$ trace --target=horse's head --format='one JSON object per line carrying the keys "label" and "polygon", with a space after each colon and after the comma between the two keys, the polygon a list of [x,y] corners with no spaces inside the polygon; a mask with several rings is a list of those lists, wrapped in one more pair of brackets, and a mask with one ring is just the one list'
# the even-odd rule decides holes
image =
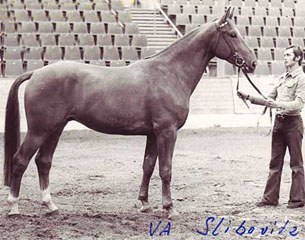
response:
{"label": "horse's head", "polygon": [[229,7],[225,14],[216,22],[218,35],[214,47],[214,52],[216,57],[226,60],[231,63],[238,67],[241,67],[244,71],[249,72],[253,72],[255,69],[257,63],[256,58],[252,50],[247,46],[232,19],[234,10],[235,8]]}

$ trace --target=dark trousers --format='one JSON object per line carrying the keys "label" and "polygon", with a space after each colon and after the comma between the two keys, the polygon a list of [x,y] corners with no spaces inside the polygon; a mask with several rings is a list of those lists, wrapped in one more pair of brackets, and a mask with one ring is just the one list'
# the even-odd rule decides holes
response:
{"label": "dark trousers", "polygon": [[290,157],[290,167],[292,171],[292,180],[290,192],[290,196],[288,204],[296,204],[305,202],[304,171],[302,153],[303,125],[302,116],[276,116],[272,134],[272,148],[271,159],[269,167],[269,174],[262,201],[277,204],[279,200],[280,185],[285,153],[288,146]]}

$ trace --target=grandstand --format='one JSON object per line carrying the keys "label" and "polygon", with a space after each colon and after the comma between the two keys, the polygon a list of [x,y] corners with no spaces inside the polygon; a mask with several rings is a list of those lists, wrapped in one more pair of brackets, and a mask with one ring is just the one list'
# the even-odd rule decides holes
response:
{"label": "grandstand", "polygon": [[[230,5],[236,6],[235,21],[246,41],[254,50],[259,60],[255,74],[260,75],[279,74],[283,68],[281,61],[283,50],[288,44],[297,43],[304,47],[304,13],[301,8],[297,8],[297,2],[293,0],[266,0],[262,1],[252,0],[173,0],[141,1],[144,3],[134,6],[129,0],[92,0],[1,0],[1,76],[17,75],[23,72],[37,68],[59,60],[72,60],[108,66],[124,66],[162,49],[193,28],[217,17]],[[223,70],[222,75],[230,75],[236,73],[236,69],[230,65],[220,62],[218,68]],[[217,63],[214,59],[210,65],[210,75],[216,76],[222,73],[216,70]],[[145,6],[144,2],[151,2]]]}

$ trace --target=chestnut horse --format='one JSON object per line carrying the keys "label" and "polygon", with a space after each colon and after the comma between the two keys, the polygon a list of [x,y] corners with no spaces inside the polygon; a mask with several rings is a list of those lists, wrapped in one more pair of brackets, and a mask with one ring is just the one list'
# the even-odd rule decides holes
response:
{"label": "chestnut horse", "polygon": [[[199,27],[195,29],[159,53],[125,67],[114,68],[97,66],[68,61],[58,62],[24,74],[18,77],[11,87],[7,101],[5,138],[4,185],[11,187],[8,199],[10,210],[9,215],[19,214],[18,203],[20,188],[22,177],[33,155],[38,152],[35,159],[38,170],[40,187],[42,192],[42,201],[48,208],[49,213],[59,211],[51,199],[49,184],[49,174],[52,158],[59,139],[67,122],[74,120],[79,122],[92,129],[102,133],[128,135],[146,135],[147,139],[143,167],[143,176],[138,199],[142,202],[141,212],[151,212],[148,197],[149,183],[158,157],[159,160],[159,173],[162,183],[162,203],[167,212],[169,219],[176,214],[173,207],[170,187],[172,172],[172,160],[177,132],[184,124],[188,116],[190,98],[210,60],[216,56],[240,67],[247,72],[253,72],[256,65],[256,57],[243,40],[232,20],[234,8],[229,7],[222,17]],[[20,122],[18,96],[19,85],[29,80],[25,90],[25,107],[28,129],[22,144],[20,144]]]}

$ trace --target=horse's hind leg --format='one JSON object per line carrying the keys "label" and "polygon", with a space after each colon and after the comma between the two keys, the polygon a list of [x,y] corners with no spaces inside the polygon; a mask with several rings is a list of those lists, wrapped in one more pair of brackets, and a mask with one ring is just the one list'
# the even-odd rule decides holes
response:
{"label": "horse's hind leg", "polygon": [[49,185],[49,173],[54,152],[56,148],[58,142],[63,130],[63,127],[62,127],[58,129],[48,137],[40,148],[37,155],[36,156],[35,161],[37,166],[39,178],[39,182],[42,195],[42,202],[48,209],[50,214],[51,213],[57,212],[58,208],[57,207],[53,202],[51,198],[50,190]]}
{"label": "horse's hind leg", "polygon": [[19,214],[18,204],[19,196],[21,181],[23,175],[32,157],[41,145],[44,139],[42,136],[36,135],[29,131],[28,131],[22,144],[19,148],[15,154],[13,158],[13,165],[11,183],[10,188],[10,192],[8,198],[8,202],[10,206],[10,210],[9,215],[14,215]]}
{"label": "horse's hind leg", "polygon": [[154,135],[148,135],[147,138],[145,153],[143,165],[143,176],[140,190],[138,199],[141,200],[142,204],[142,208],[139,210],[142,212],[151,212],[152,210],[149,204],[148,198],[149,182],[154,170],[158,154],[157,153],[157,146],[156,139]]}

